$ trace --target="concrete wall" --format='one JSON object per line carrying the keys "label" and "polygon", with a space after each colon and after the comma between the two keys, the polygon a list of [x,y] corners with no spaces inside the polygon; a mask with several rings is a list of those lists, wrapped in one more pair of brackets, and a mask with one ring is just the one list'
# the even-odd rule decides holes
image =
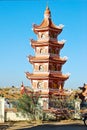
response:
{"label": "concrete wall", "polygon": [[14,111],[9,111],[5,113],[5,120],[8,121],[17,121],[28,120],[30,119],[26,117],[24,118],[21,113],[13,112]]}
{"label": "concrete wall", "polygon": [[2,97],[0,97],[0,123],[4,123],[4,98]]}

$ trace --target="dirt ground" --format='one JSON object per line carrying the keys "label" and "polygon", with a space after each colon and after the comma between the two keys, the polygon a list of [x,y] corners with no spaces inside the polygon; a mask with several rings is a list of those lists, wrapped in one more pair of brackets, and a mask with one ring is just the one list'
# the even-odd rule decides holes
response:
{"label": "dirt ground", "polygon": [[26,121],[16,122],[7,122],[3,124],[0,124],[0,130],[19,130],[23,129],[21,130],[28,129],[29,129],[36,126],[45,125],[49,124],[50,125],[64,125],[75,124],[84,125],[82,121],[80,120],[65,120],[61,121],[58,122],[58,121],[53,122],[55,121],[51,122],[43,122],[39,121],[35,122],[36,121],[30,122]]}

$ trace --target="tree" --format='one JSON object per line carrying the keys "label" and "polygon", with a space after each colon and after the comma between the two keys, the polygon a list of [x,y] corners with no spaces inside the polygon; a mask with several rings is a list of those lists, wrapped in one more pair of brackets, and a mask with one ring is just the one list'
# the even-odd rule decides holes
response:
{"label": "tree", "polygon": [[73,117],[74,105],[75,105],[74,100],[75,99],[74,95],[67,96],[63,97],[62,98],[56,95],[51,95],[50,100],[50,107],[52,108],[56,108],[52,110],[51,108],[51,113],[53,113],[55,115],[56,119],[60,120],[61,119],[68,119]]}
{"label": "tree", "polygon": [[70,109],[74,109],[74,97],[70,96],[69,97],[67,96],[68,97],[59,98],[59,97],[55,95],[56,96],[52,95],[51,94],[50,101],[50,106],[56,108],[61,109],[66,108]]}
{"label": "tree", "polygon": [[41,109],[39,102],[38,104],[39,96],[38,94],[28,94],[30,95],[26,94],[23,94],[21,98],[19,98],[16,104],[16,105],[18,112],[21,112],[23,116],[33,119],[36,119],[36,112],[41,110],[40,107]]}

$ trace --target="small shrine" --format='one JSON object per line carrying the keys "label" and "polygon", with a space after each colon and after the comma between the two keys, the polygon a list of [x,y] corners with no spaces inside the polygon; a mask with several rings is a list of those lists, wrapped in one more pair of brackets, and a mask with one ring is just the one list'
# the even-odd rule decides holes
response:
{"label": "small shrine", "polygon": [[61,24],[58,26],[53,23],[51,17],[51,12],[48,6],[47,6],[45,11],[44,14],[44,18],[41,24],[39,25],[34,24],[33,26],[33,30],[34,32],[37,36],[37,40],[35,40],[31,39],[31,45],[34,50],[35,50],[35,56],[33,56],[29,55],[28,58],[29,62],[33,65],[33,71],[32,73],[26,72],[26,76],[31,82],[32,88],[34,92],[34,93],[39,92],[40,92],[41,97],[39,101],[43,109],[49,109],[50,105],[50,98],[49,98],[51,94],[55,94],[60,95],[64,88],[64,84],[67,79],[69,78],[69,74],[63,74],[62,71],[62,66],[66,63],[67,59],[67,57],[60,57],[60,52],[63,47],[64,47],[65,41],[65,40],[58,41],[58,37],[61,32],[62,32],[64,25]]}

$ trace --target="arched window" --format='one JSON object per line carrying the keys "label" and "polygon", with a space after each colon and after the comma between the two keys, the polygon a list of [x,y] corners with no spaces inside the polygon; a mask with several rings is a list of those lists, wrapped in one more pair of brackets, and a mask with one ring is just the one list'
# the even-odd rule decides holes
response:
{"label": "arched window", "polygon": [[40,89],[44,88],[43,87],[43,82],[38,82],[37,84],[37,88]]}
{"label": "arched window", "polygon": [[49,53],[52,53],[52,48],[49,48]]}
{"label": "arched window", "polygon": [[53,88],[56,89],[58,85],[57,84],[55,81],[53,84]]}
{"label": "arched window", "polygon": [[61,71],[61,65],[58,65],[58,71]]}
{"label": "arched window", "polygon": [[55,50],[56,55],[57,54],[59,53],[59,49],[57,47]]}
{"label": "arched window", "polygon": [[40,51],[41,55],[42,54],[44,53],[44,49],[41,48]]}
{"label": "arched window", "polygon": [[41,38],[45,38],[45,35],[43,34],[42,33]]}
{"label": "arched window", "polygon": [[49,66],[49,70],[51,70],[52,69],[51,64]]}
{"label": "arched window", "polygon": [[41,64],[39,67],[39,71],[44,71],[44,68]]}
{"label": "arched window", "polygon": [[55,50],[56,49],[52,48],[52,52],[50,53],[55,54]]}

